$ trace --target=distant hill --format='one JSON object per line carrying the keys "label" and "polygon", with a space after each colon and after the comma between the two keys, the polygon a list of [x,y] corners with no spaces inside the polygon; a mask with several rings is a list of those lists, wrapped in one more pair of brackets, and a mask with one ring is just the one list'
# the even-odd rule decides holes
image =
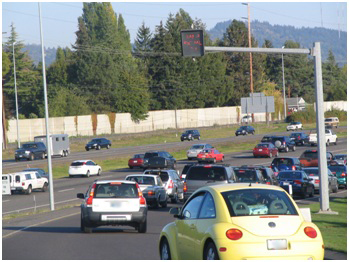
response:
{"label": "distant hill", "polygon": [[[40,62],[42,61],[42,56],[41,45],[35,44],[26,44],[24,48],[22,49],[25,51],[29,51],[29,55],[33,60],[36,65]],[[45,48],[45,52],[46,56],[45,63],[46,67],[47,67],[55,61],[56,57],[56,53],[57,49],[56,48],[52,48],[48,47],[50,48]]]}
{"label": "distant hill", "polygon": [[[347,32],[341,31],[339,36],[338,30],[315,27],[316,28],[296,28],[292,26],[272,25],[267,22],[260,22],[256,20],[251,22],[252,35],[258,42],[259,47],[261,47],[266,39],[272,42],[272,43],[275,48],[282,47],[286,40],[291,40],[300,43],[302,48],[312,48],[314,42],[320,42],[322,53],[322,60],[324,61],[327,59],[329,50],[331,49],[335,57],[338,64],[342,66],[347,63]],[[226,31],[226,28],[231,24],[232,20],[217,23],[215,27],[207,31],[209,33],[212,40],[217,39],[221,39]]]}

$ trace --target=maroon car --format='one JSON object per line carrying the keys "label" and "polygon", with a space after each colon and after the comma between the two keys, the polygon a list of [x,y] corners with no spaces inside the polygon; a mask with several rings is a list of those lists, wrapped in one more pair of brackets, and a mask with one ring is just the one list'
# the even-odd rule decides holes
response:
{"label": "maroon car", "polygon": [[129,159],[128,164],[129,168],[132,169],[135,167],[138,167],[143,168],[144,166],[144,154],[136,154],[132,157],[134,158]]}
{"label": "maroon car", "polygon": [[271,158],[275,156],[277,157],[279,153],[278,152],[278,148],[277,148],[271,143],[259,143],[261,144],[257,144],[253,150],[253,156],[256,157],[269,157]]}

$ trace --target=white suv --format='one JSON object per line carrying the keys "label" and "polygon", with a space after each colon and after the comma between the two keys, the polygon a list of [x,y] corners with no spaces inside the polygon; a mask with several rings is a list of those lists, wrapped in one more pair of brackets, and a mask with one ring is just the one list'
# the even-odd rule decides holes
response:
{"label": "white suv", "polygon": [[300,122],[292,122],[286,127],[287,131],[294,130],[300,130],[298,129],[302,130],[303,128],[302,123]]}
{"label": "white suv", "polygon": [[77,193],[77,198],[84,199],[84,201],[81,205],[81,231],[87,233],[91,233],[94,227],[110,225],[125,225],[134,227],[140,233],[145,233],[147,229],[147,203],[138,184],[134,181],[120,180],[108,180],[100,181],[96,180],[89,188],[85,194],[81,193]]}
{"label": "white suv", "polygon": [[40,190],[44,192],[47,190],[48,186],[48,179],[41,176],[39,173],[35,172],[17,172],[19,173],[15,173],[11,174],[12,178],[10,183],[11,187],[11,192],[23,192],[27,194],[31,194],[32,190],[40,189]]}

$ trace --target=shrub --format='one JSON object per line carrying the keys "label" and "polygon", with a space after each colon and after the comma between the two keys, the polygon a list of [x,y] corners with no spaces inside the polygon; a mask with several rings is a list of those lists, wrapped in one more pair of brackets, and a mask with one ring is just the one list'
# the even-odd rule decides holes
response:
{"label": "shrub", "polygon": [[[305,111],[301,111],[295,112],[286,118],[286,122],[290,122],[297,121],[304,123],[302,124],[309,123],[315,123],[316,121],[316,113],[313,106],[307,106]],[[347,121],[347,112],[343,110],[335,109],[332,108],[331,110],[325,112],[325,117],[337,117],[341,121]]]}
{"label": "shrub", "polygon": [[326,118],[329,117],[338,117],[339,121],[347,121],[347,111],[337,109],[333,108],[330,110],[325,112],[325,116]]}
{"label": "shrub", "polygon": [[25,115],[23,114],[18,114],[18,119],[26,119]]}
{"label": "shrub", "polygon": [[38,117],[35,113],[34,113],[30,113],[29,115],[29,119],[39,118]]}

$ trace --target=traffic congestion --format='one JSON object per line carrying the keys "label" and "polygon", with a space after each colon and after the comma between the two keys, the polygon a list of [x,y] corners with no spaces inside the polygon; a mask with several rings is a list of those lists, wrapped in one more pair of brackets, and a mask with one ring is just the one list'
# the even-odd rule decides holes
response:
{"label": "traffic congestion", "polygon": [[[296,200],[318,197],[320,181],[317,150],[312,148],[308,135],[299,131],[285,135],[267,135],[261,136],[260,142],[248,152],[244,152],[242,157],[235,157],[229,152],[223,153],[210,142],[201,137],[199,130],[185,130],[180,138],[182,143],[190,143],[186,151],[186,159],[177,159],[167,151],[154,149],[135,153],[127,162],[128,169],[112,172],[118,176],[111,176],[109,170],[103,170],[94,160],[75,160],[70,164],[67,178],[62,183],[77,185],[82,180],[81,191],[75,193],[76,198],[82,201],[79,218],[80,229],[82,233],[116,232],[112,228],[129,233],[129,226],[138,233],[147,235],[154,222],[148,218],[150,214],[163,214],[163,209],[173,220],[158,231],[157,252],[159,259],[228,259],[232,260],[255,259],[290,259],[319,260],[324,258],[324,242],[319,228],[307,218],[302,209],[298,207]],[[20,172],[8,174],[11,185],[11,197],[19,197],[30,194],[34,191],[47,191],[49,184],[46,172],[39,168],[30,168]],[[335,193],[347,187],[346,154],[331,153],[332,144],[327,150],[329,193]],[[90,159],[103,148],[98,143],[105,143],[105,149],[112,149],[109,139],[94,138],[85,148],[93,147],[94,151],[88,152]],[[345,146],[340,152],[346,151]],[[93,181],[88,179],[93,175]],[[194,139],[201,140],[194,143]]]}

